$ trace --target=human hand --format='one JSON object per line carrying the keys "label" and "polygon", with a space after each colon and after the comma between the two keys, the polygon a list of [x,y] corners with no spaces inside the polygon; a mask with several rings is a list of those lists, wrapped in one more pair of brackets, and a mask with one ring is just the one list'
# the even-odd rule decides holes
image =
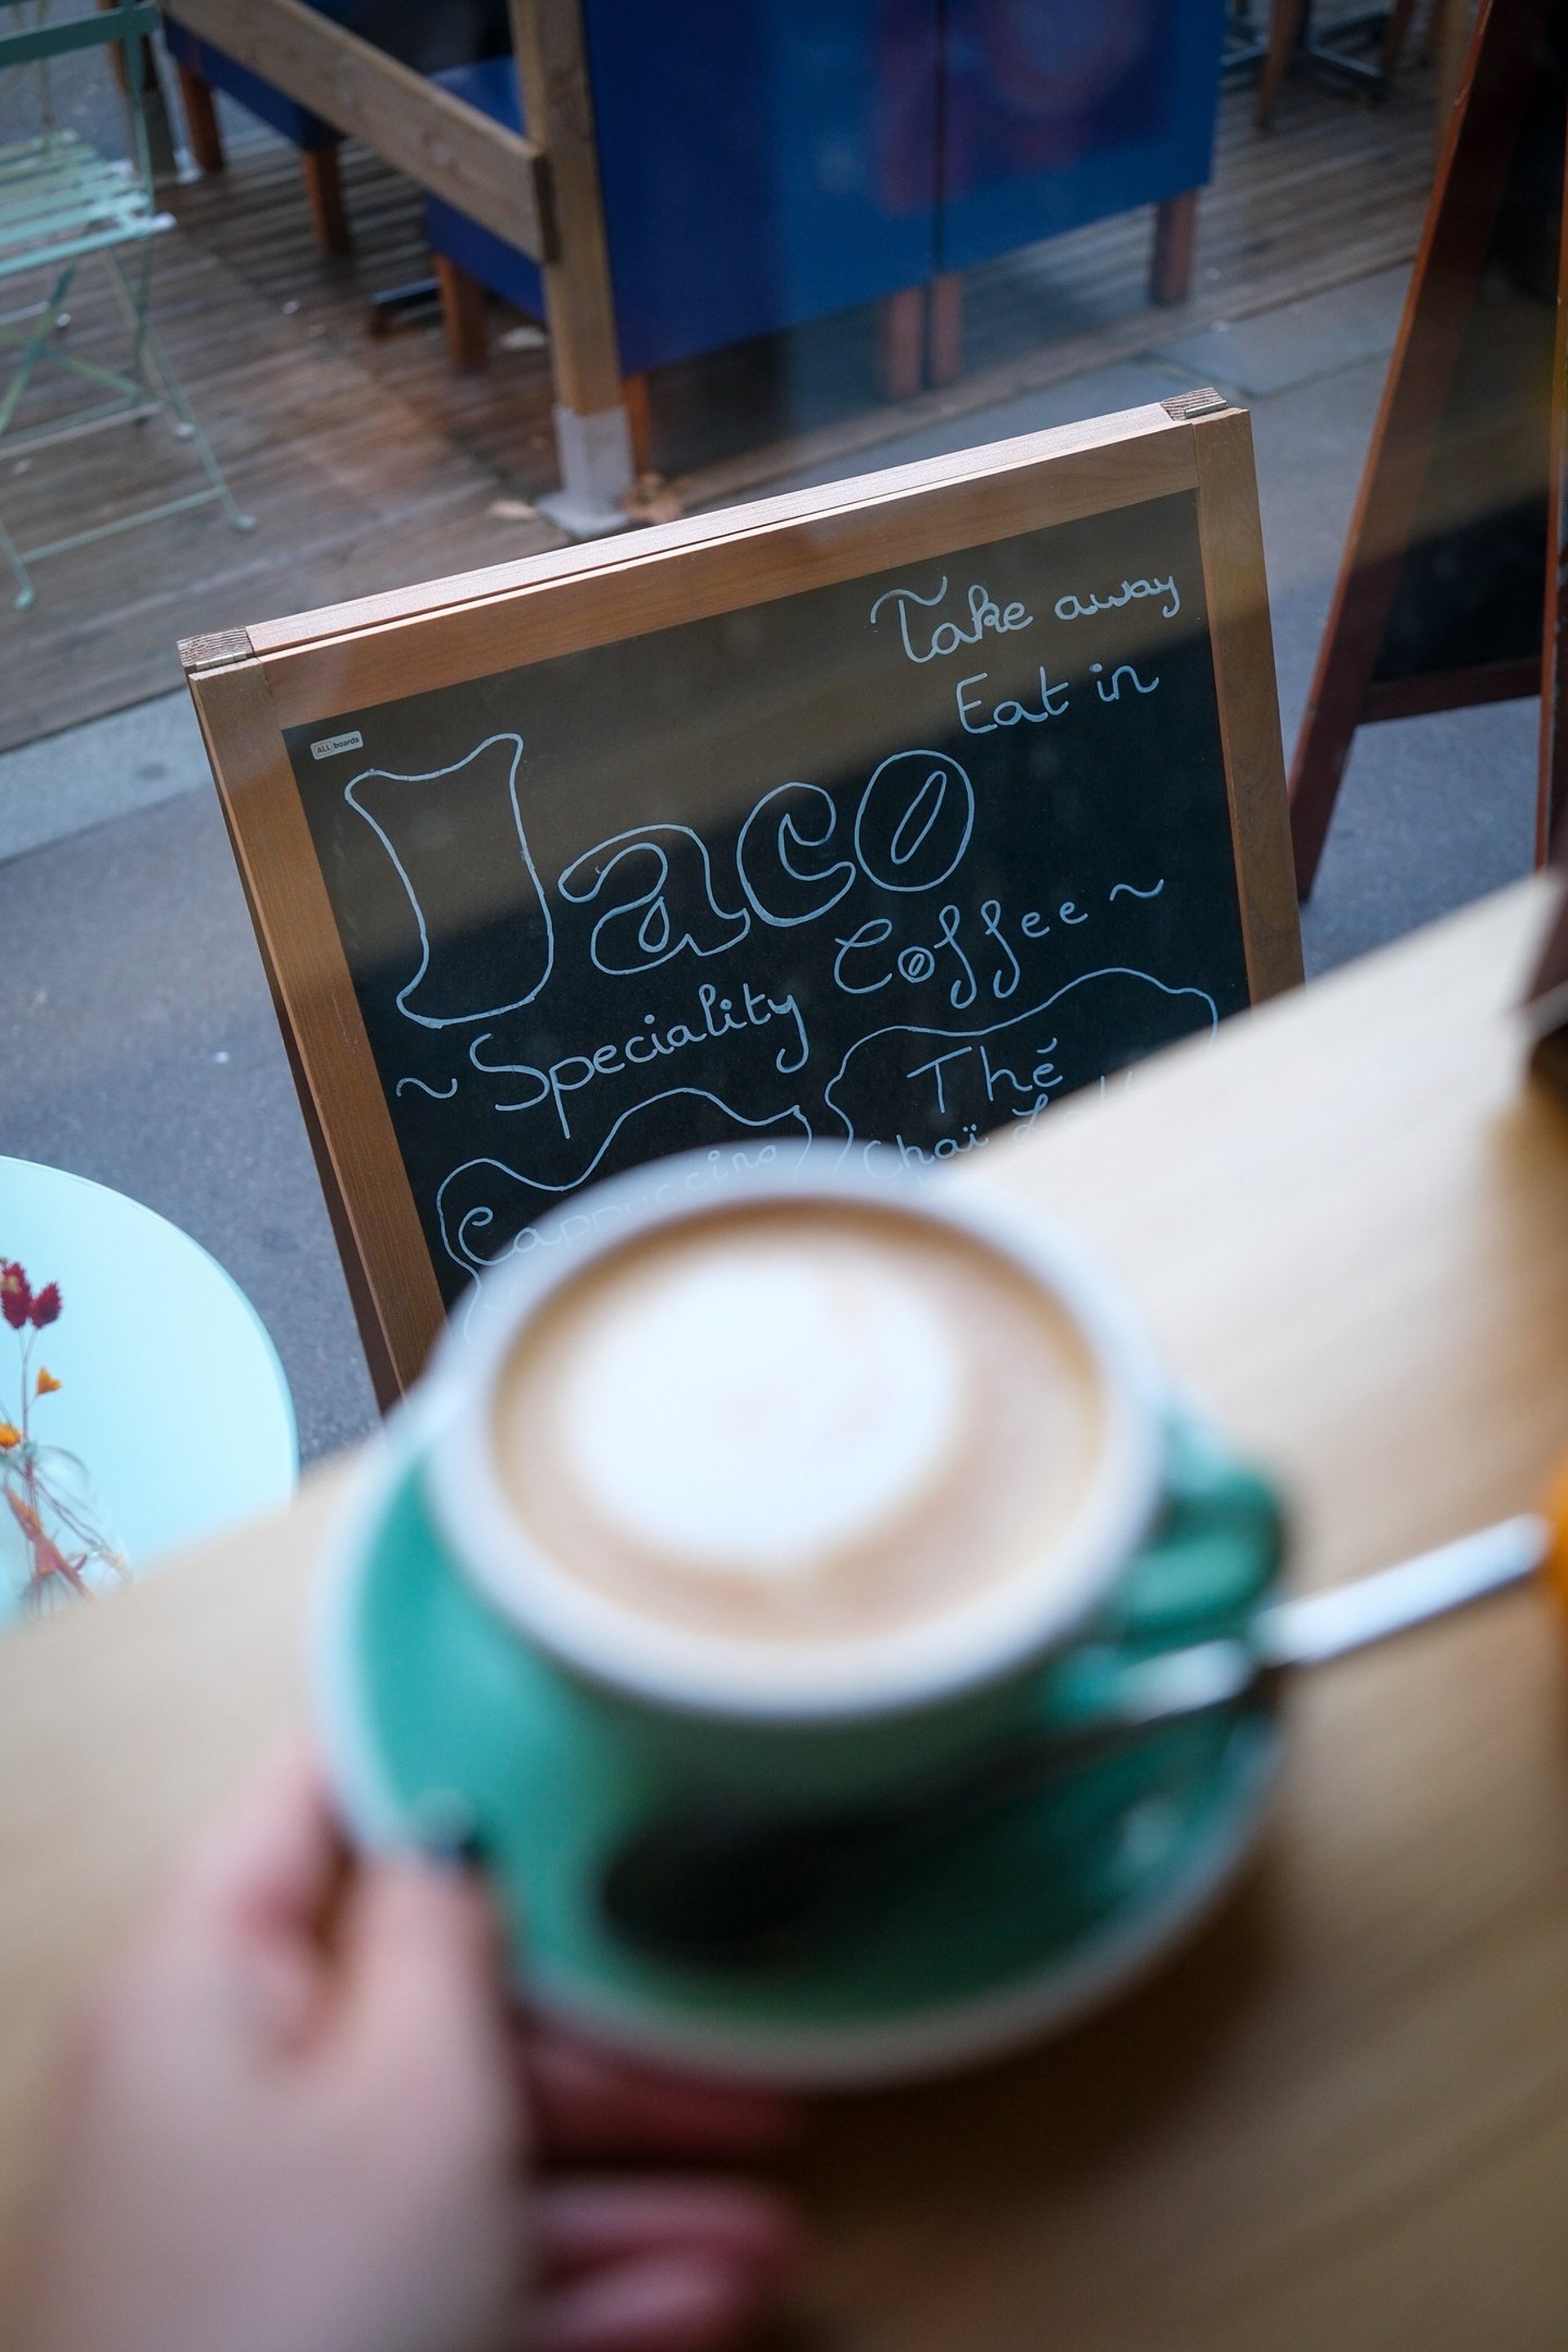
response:
{"label": "human hand", "polygon": [[790,2208],[763,2188],[701,2179],[532,2176],[551,2158],[755,2158],[773,2151],[791,2127],[784,2104],[628,2067],[548,2029],[518,2035],[500,1993],[489,1903],[470,1875],[407,1858],[350,1868],[308,1760],[280,1762],[189,1856],[83,2021],[68,2067],[51,2172],[40,2208],[20,2352],[710,2352],[743,2334],[789,2263],[796,2233]]}

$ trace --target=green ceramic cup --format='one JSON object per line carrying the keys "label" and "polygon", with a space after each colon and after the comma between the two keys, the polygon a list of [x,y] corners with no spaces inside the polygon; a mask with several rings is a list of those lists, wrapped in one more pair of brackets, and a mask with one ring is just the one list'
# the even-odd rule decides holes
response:
{"label": "green ceramic cup", "polygon": [[[475,1832],[497,1882],[532,1996],[625,2045],[733,2076],[813,2083],[885,2079],[950,2064],[1079,2010],[1159,1951],[1221,1883],[1249,1839],[1278,1748],[1273,1717],[1255,1701],[1144,1738],[892,1867],[775,1968],[737,1971],[663,1962],[630,1947],[605,1915],[602,1888],[614,1857],[651,1822],[736,1789],[790,1812],[865,1802],[963,1770],[972,1756],[1102,1711],[1128,1662],[1242,1628],[1277,1574],[1282,1538],[1274,1492],[1174,1408],[1133,1315],[1068,1235],[968,1191],[872,1181],[816,1149],[791,1168],[730,1169],[705,1154],[637,1171],[542,1223],[526,1255],[476,1294],[372,1471],[335,1555],[318,1649],[318,1685],[330,1758],[351,1822],[374,1843],[430,1837],[455,1822]],[[518,1333],[564,1285],[634,1236],[749,1202],[800,1198],[865,1202],[975,1238],[1070,1315],[1102,1384],[1105,1436],[1082,1507],[1037,1572],[1008,1579],[994,1606],[955,1610],[936,1638],[879,1639],[807,1678],[751,1664],[683,1630],[634,1625],[539,1556],[517,1525],[489,1453],[490,1397]]]}

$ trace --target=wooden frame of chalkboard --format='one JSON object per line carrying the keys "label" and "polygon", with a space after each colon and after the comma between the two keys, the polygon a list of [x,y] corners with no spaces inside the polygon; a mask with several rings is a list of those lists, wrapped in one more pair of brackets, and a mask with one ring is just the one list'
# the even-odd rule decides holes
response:
{"label": "wooden frame of chalkboard", "polygon": [[[184,645],[183,656],[380,1397],[389,1402],[417,1375],[460,1280],[499,1254],[494,1206],[448,1196],[453,1177],[499,1170],[537,1212],[584,1179],[575,1161],[521,1176],[495,1144],[432,1186],[421,1128],[482,1073],[489,1123],[544,1102],[552,1138],[575,1134],[579,1090],[605,1080],[594,1173],[713,1136],[647,1125],[655,1103],[764,1134],[831,1131],[922,1160],[971,1148],[1173,1036],[1291,986],[1302,974],[1263,556],[1247,415],[1210,392]],[[816,1108],[756,1099],[754,1076],[801,1068],[809,1051],[803,942],[831,960],[826,1018],[859,1024]],[[745,1047],[747,1082],[679,1083],[614,1110],[625,1063],[690,1049],[706,1073]],[[908,1118],[877,1108],[879,1041],[938,1040]],[[676,971],[684,994],[637,1015],[623,976]],[[944,1107],[942,1066],[969,1055],[986,1094]],[[714,794],[733,782],[751,814],[720,840]],[[664,761],[664,799],[619,803]],[[757,971],[713,961],[748,932]],[[529,894],[489,919],[497,875]],[[530,1021],[552,1038],[517,1059]],[[514,1247],[532,1233],[513,1204]],[[820,779],[844,775],[842,808]]]}

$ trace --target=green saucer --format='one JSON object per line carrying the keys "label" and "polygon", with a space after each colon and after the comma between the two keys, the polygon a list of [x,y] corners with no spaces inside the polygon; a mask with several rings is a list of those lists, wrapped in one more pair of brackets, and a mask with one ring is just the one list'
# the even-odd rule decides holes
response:
{"label": "green saucer", "polygon": [[[418,1841],[447,1811],[473,1824],[497,1885],[531,1999],[632,2050],[728,2076],[822,2086],[907,2077],[946,2068],[1080,2014],[1144,1969],[1193,1923],[1230,1877],[1255,1835],[1279,1751],[1277,1718],[1256,1700],[1165,1728],[880,1877],[797,1961],[764,1975],[710,1975],[653,1963],[622,1946],[598,1916],[595,1894],[606,1861],[634,1827],[681,1799],[676,1760],[613,1698],[570,1676],[532,1648],[460,1577],[445,1554],[426,1502],[420,1465],[429,1411],[393,1424],[335,1553],[320,1630],[317,1684],[330,1767],[351,1825],[373,1847]],[[1123,1659],[1236,1630],[1277,1574],[1281,1546],[1278,1507],[1268,1486],[1184,1421],[1172,1426],[1166,1512],[1090,1639],[1037,1679],[1035,1712],[1061,1714]]]}

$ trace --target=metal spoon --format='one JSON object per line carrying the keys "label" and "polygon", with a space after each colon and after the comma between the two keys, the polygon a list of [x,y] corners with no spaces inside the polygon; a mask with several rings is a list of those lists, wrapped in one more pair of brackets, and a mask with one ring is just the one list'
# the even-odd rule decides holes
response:
{"label": "metal spoon", "polygon": [[1286,1669],[1325,1662],[1521,1583],[1543,1564],[1551,1538],[1545,1519],[1526,1513],[1341,1588],[1268,1604],[1254,1616],[1245,1634],[1166,1654],[1123,1670],[1112,1712],[985,1752],[954,1774],[838,1808],[780,1814],[775,1801],[745,1795],[702,1797],[637,1829],[607,1864],[598,1890],[602,1916],[622,1942],[654,1960],[724,1974],[747,1974],[790,1959],[873,1874],[1142,1735],[1258,1695]]}

